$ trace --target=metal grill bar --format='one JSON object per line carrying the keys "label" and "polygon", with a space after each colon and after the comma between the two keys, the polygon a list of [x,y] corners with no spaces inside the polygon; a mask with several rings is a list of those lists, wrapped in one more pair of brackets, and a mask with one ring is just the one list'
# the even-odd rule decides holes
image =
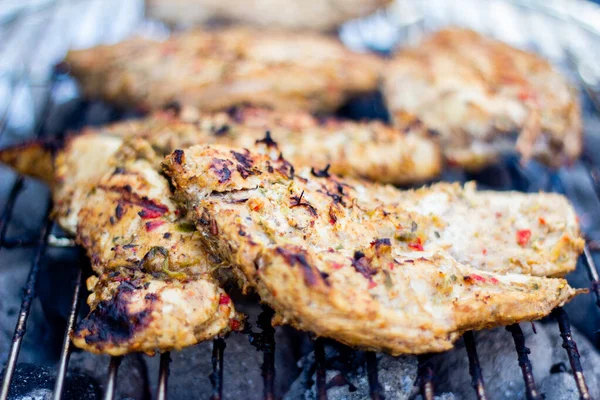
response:
{"label": "metal grill bar", "polygon": [[[50,230],[51,222],[47,219],[43,227],[34,260],[28,276],[17,324],[15,330],[8,360],[6,364],[0,395],[1,400],[7,399],[9,392],[12,378],[16,365],[23,337],[26,331],[26,324],[32,302],[35,296],[35,286],[40,266],[41,260],[46,248],[46,240]],[[50,208],[50,202],[48,202],[45,214],[47,218]]]}
{"label": "metal grill bar", "polygon": [[378,380],[378,374],[376,353],[372,352],[366,352],[366,363],[367,375],[369,384],[370,394],[372,400],[380,400],[381,398],[379,381]]}
{"label": "metal grill bar", "polygon": [[8,222],[13,211],[18,194],[23,187],[23,180],[22,176],[19,176],[13,185],[6,204],[0,218],[0,248],[4,247],[4,243],[6,234],[8,227]]}
{"label": "metal grill bar", "polygon": [[79,307],[79,298],[82,276],[82,269],[79,268],[76,275],[72,303],[62,348],[53,395],[53,400],[60,400],[62,395],[71,349],[71,341],[70,336],[73,330]]}
{"label": "metal grill bar", "polygon": [[535,383],[532,371],[532,366],[528,356],[530,353],[530,349],[525,346],[525,337],[519,325],[520,324],[513,324],[506,328],[512,335],[518,355],[518,362],[522,372],[525,384],[525,389],[527,400],[542,400],[542,396],[538,391]]}
{"label": "metal grill bar", "polygon": [[418,370],[417,383],[420,387],[420,392],[424,400],[434,400],[434,392],[433,377],[434,375],[433,368],[430,356],[426,355],[422,355],[418,357]]}
{"label": "metal grill bar", "polygon": [[589,277],[591,281],[591,289],[594,293],[596,298],[596,305],[600,308],[600,277],[592,255],[588,245],[584,246],[584,257]]}
{"label": "metal grill bar", "polygon": [[265,400],[274,400],[275,398],[274,384],[275,380],[275,330],[272,326],[273,311],[269,308],[265,308],[259,319],[259,326],[262,330],[263,348],[262,346],[263,356],[262,374],[263,378],[263,396]]}
{"label": "metal grill bar", "polygon": [[169,369],[169,365],[171,361],[170,352],[166,352],[161,354],[160,359],[159,373],[159,377],[157,391],[157,400],[167,400],[168,378],[170,370]]}
{"label": "metal grill bar", "polygon": [[476,347],[475,339],[472,331],[467,331],[463,337],[468,357],[469,363],[469,371],[472,378],[472,385],[475,390],[476,395],[479,400],[486,400],[487,396],[485,390],[482,371],[478,358]]}
{"label": "metal grill bar", "polygon": [[553,311],[553,315],[556,317],[559,327],[561,336],[563,340],[563,344],[562,346],[567,352],[572,371],[580,394],[580,398],[586,400],[591,398],[584,376],[580,360],[580,356],[575,342],[572,336],[569,320],[567,315],[563,308],[559,307]]}
{"label": "metal grill bar", "polygon": [[325,358],[324,345],[322,339],[316,339],[314,343],[314,350],[316,365],[316,378],[317,400],[327,400],[326,375]]}
{"label": "metal grill bar", "polygon": [[121,356],[117,357],[111,357],[108,373],[108,377],[105,391],[104,396],[104,400],[113,400],[114,398],[116,387],[116,381],[118,369],[120,365],[122,360]]}
{"label": "metal grill bar", "polygon": [[209,377],[213,386],[213,391],[211,396],[211,400],[219,400],[222,398],[223,382],[223,362],[224,350],[226,346],[224,339],[218,338],[213,341],[213,345],[212,362],[213,371]]}

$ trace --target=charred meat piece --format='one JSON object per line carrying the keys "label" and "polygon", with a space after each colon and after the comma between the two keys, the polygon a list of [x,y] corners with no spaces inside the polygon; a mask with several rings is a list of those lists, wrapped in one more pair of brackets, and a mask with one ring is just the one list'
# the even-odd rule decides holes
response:
{"label": "charred meat piece", "polygon": [[518,151],[525,160],[535,158],[551,166],[559,166],[577,159],[581,152],[582,140],[582,128],[578,94],[562,75],[543,59],[472,31],[458,28],[450,28],[436,33],[415,47],[403,49],[389,62],[384,74],[383,90],[389,110],[395,122],[402,124],[416,117],[438,132],[448,162],[474,171],[497,161],[499,155]]}
{"label": "charred meat piece", "polygon": [[365,16],[388,4],[391,0],[313,0],[309,2],[293,2],[282,0],[258,0],[240,2],[233,0],[150,0],[146,2],[149,17],[157,18],[171,24],[197,24],[216,21],[234,22],[267,27],[276,27],[290,29],[301,29],[323,31],[332,31],[347,20]]}
{"label": "charred meat piece", "polygon": [[229,28],[214,31],[202,30],[181,33],[162,42],[150,39],[136,38],[113,45],[69,52],[65,60],[87,96],[102,99],[124,107],[137,107],[143,109],[155,109],[175,101],[182,105],[198,106],[205,110],[221,109],[240,104],[264,105],[279,109],[334,110],[351,96],[376,90],[382,60],[373,55],[353,53],[334,38],[308,33],[299,33],[243,28]]}
{"label": "charred meat piece", "polygon": [[83,246],[91,260],[92,268],[99,275],[88,278],[90,314],[77,325],[72,337],[74,345],[92,352],[120,355],[135,351],[150,353],[182,348],[242,328],[244,317],[236,312],[232,302],[213,274],[217,261],[211,259],[197,239],[198,233],[179,216],[179,211],[172,202],[169,184],[158,168],[160,159],[143,139],[115,137],[89,133],[69,138],[65,147],[57,151],[55,160],[43,156],[48,148],[37,144],[2,152],[2,160],[21,159],[16,153],[24,154],[23,159],[45,160],[34,165],[19,163],[19,170],[38,176],[51,176],[55,202],[54,215],[65,230],[76,235],[77,242]]}
{"label": "charred meat piece", "polygon": [[[280,322],[352,345],[374,350],[383,350],[393,354],[429,352],[447,350],[463,331],[540,318],[578,293],[562,279],[483,272],[460,262],[436,246],[429,250],[426,237],[407,242],[404,233],[420,216],[398,204],[374,198],[373,193],[382,191],[377,185],[330,176],[314,176],[308,168],[296,170],[284,159],[245,150],[214,146],[195,146],[184,151],[179,150],[168,156],[164,163],[165,172],[172,178],[177,197],[188,206],[188,213],[202,233],[200,237],[211,252],[232,265],[239,276],[256,289],[262,300],[274,308]],[[254,173],[246,176],[237,169],[242,163],[235,154],[244,154],[244,168],[250,168]]]}

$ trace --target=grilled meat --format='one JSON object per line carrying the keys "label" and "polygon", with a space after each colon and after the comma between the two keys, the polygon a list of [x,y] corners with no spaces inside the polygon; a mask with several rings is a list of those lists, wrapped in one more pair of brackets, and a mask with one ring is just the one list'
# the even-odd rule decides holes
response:
{"label": "grilled meat", "polygon": [[2,160],[42,160],[36,166],[21,161],[17,166],[22,171],[51,178],[55,203],[54,213],[62,228],[77,236],[77,242],[84,247],[91,260],[93,270],[99,275],[88,278],[90,314],[77,325],[72,337],[75,345],[92,352],[119,355],[134,351],[154,352],[182,348],[240,328],[244,317],[237,313],[226,292],[222,289],[213,273],[218,260],[211,259],[197,239],[198,232],[179,218],[179,211],[171,201],[168,181],[159,173],[159,158],[149,144],[142,139],[134,138],[125,139],[114,136],[104,136],[89,132],[81,136],[69,138],[64,149],[58,151],[53,163],[46,146],[36,145],[1,152]]}
{"label": "grilled meat", "polygon": [[[429,178],[440,166],[434,144],[412,133],[406,136],[379,123],[355,123],[330,119],[321,123],[304,112],[287,113],[245,108],[226,113],[200,114],[185,109],[179,118],[168,110],[139,121],[128,121],[88,130],[80,136],[68,138],[63,149],[41,144],[19,147],[0,152],[0,158],[23,172],[53,182],[54,214],[62,227],[77,237],[77,241],[85,248],[99,277],[91,277],[88,284],[93,292],[88,300],[93,312],[78,327],[73,337],[75,345],[93,351],[117,355],[132,351],[164,350],[183,347],[228,331],[230,322],[235,328],[243,318],[236,314],[232,304],[218,304],[228,297],[211,275],[220,260],[210,258],[197,238],[193,227],[178,218],[178,210],[171,201],[168,183],[158,172],[163,155],[178,147],[204,142],[251,146],[258,140],[267,148],[276,149],[275,139],[286,144],[281,147],[302,165],[317,160],[321,166],[331,162],[331,171],[401,182]],[[185,297],[202,299],[195,308],[186,307]],[[163,309],[180,310],[169,315],[162,314]],[[390,154],[386,159],[378,159],[377,154]],[[271,136],[264,137],[267,128],[272,130]],[[414,125],[406,130],[424,129]],[[128,318],[133,318],[134,324],[127,324]]]}
{"label": "grilled meat", "polygon": [[243,103],[268,106],[280,109],[331,110],[337,108],[350,96],[376,90],[382,60],[372,55],[353,53],[333,38],[313,34],[255,30],[247,28],[229,28],[215,31],[199,30],[182,33],[162,42],[141,38],[137,38],[113,45],[69,52],[65,60],[87,96],[106,100],[123,107],[136,106],[143,109],[155,109],[173,101],[186,105],[198,106],[204,110],[216,110]]}
{"label": "grilled meat", "polygon": [[584,246],[584,241],[580,236],[578,218],[572,206],[564,196],[553,193],[528,194],[517,192],[477,191],[474,183],[468,183],[463,187],[458,184],[439,183],[418,190],[410,191],[400,191],[393,187],[373,185],[368,191],[369,199],[387,204],[393,204],[412,214],[414,218],[410,231],[403,232],[398,238],[410,247],[416,243],[431,251],[439,250],[447,252],[460,263],[467,264],[480,270],[499,273],[520,273],[541,276],[562,276],[574,270]]}
{"label": "grilled meat", "polygon": [[535,55],[513,48],[506,44],[465,29],[451,28],[436,33],[418,45],[400,51],[387,66],[384,75],[383,88],[387,104],[394,121],[403,124],[417,117],[438,132],[448,162],[474,170],[479,169],[496,161],[499,155],[517,150],[525,160],[535,158],[552,166],[558,166],[576,159],[581,152],[582,126],[577,93],[549,63]]}
{"label": "grilled meat", "polygon": [[200,237],[212,253],[232,264],[239,276],[256,289],[261,298],[277,311],[279,321],[356,346],[398,354],[447,350],[462,331],[540,318],[578,293],[562,279],[483,272],[457,261],[448,253],[437,248],[429,250],[426,238],[405,239],[415,233],[414,222],[424,218],[398,204],[376,200],[371,191],[381,192],[375,185],[356,180],[347,180],[308,169],[296,170],[284,158],[224,147],[196,146],[186,150],[175,150],[164,162],[165,171],[172,179],[177,195],[188,207],[190,216],[202,233]]}
{"label": "grilled meat", "polygon": [[257,0],[240,2],[219,0],[150,0],[146,3],[149,17],[157,18],[171,24],[197,24],[216,21],[236,22],[266,27],[277,27],[289,29],[302,29],[324,31],[333,30],[343,23],[348,20],[365,16],[388,4],[391,0],[313,0],[309,2],[294,2],[278,0]]}
{"label": "grilled meat", "polygon": [[143,140],[135,140],[123,147],[115,157],[113,167],[96,182],[81,204],[77,218],[77,241],[87,250],[94,270],[101,278],[93,277],[87,282],[93,292],[88,301],[92,309],[91,314],[79,324],[73,336],[75,345],[91,351],[116,355],[134,351],[146,351],[179,349],[226,333],[241,326],[242,317],[236,313],[232,303],[213,275],[218,260],[211,259],[197,239],[198,234],[179,218],[179,212],[170,200],[169,182],[156,169],[151,147]]}
{"label": "grilled meat", "polygon": [[281,112],[245,107],[226,112],[212,113],[199,113],[194,109],[184,109],[179,117],[163,112],[156,114],[152,117],[135,121],[120,122],[100,129],[99,135],[125,136],[132,135],[145,138],[157,149],[166,154],[177,148],[183,148],[198,144],[219,144],[228,146],[250,148],[258,141],[279,149],[292,162],[297,165],[320,166],[330,165],[328,172],[397,184],[407,184],[433,179],[441,170],[441,155],[435,141],[424,137],[427,129],[421,124],[412,124],[393,129],[379,122],[357,122],[331,118],[319,120],[304,112]]}

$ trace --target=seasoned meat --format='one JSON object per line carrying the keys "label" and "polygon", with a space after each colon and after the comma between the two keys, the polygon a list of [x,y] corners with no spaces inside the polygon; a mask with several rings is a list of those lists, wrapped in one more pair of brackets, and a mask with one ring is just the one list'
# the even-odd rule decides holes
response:
{"label": "seasoned meat", "polygon": [[[124,144],[122,138],[91,133],[69,138],[64,149],[58,151],[53,164],[46,162],[35,165],[20,163],[19,168],[40,177],[45,169],[47,177],[53,175],[54,214],[62,227],[74,235],[89,255],[93,270],[99,275],[88,278],[90,314],[77,325],[72,337],[74,345],[92,352],[119,355],[135,351],[152,352],[182,348],[241,328],[244,317],[236,312],[233,304],[213,274],[217,260],[211,259],[197,239],[198,233],[179,217],[179,211],[172,202],[168,181],[160,173],[159,158],[149,144],[142,139],[128,138]],[[3,160],[16,160],[15,153],[22,152],[26,159],[48,161],[42,156],[47,149],[39,144],[1,153]]]}
{"label": "seasoned meat", "polygon": [[147,0],[147,12],[150,17],[160,19],[171,24],[197,24],[215,21],[235,22],[266,27],[277,27],[289,29],[302,29],[322,31],[328,31],[333,30],[343,23],[348,20],[365,16],[388,4],[391,0],[312,0],[308,2],[277,0],[255,0],[242,2],[229,0]]}
{"label": "seasoned meat", "polygon": [[133,135],[146,138],[157,149],[166,154],[177,148],[183,148],[198,144],[220,144],[235,147],[252,147],[258,141],[280,150],[293,164],[324,167],[329,164],[329,172],[344,175],[367,178],[372,180],[400,184],[407,184],[433,179],[441,170],[441,157],[439,149],[434,140],[426,138],[426,128],[421,124],[412,124],[393,129],[379,122],[356,122],[332,118],[319,120],[304,112],[279,112],[247,107],[219,113],[199,113],[193,109],[184,110],[179,118],[163,111],[151,117],[135,121],[120,122],[100,129],[98,135],[127,136]]}
{"label": "seasoned meat", "polygon": [[472,31],[458,28],[449,28],[436,33],[416,46],[404,49],[391,60],[385,70],[383,88],[387,104],[394,121],[404,124],[416,117],[438,132],[447,160],[451,163],[475,170],[495,162],[499,155],[517,150],[525,160],[535,158],[552,166],[558,166],[576,159],[581,151],[582,131],[580,109],[577,92],[568,84],[565,78],[543,59]]}
{"label": "seasoned meat", "polygon": [[283,158],[246,150],[215,146],[195,146],[186,150],[175,150],[164,162],[165,171],[172,179],[178,200],[187,205],[189,216],[202,233],[200,237],[211,252],[232,265],[236,273],[256,289],[262,300],[275,309],[281,322],[353,345],[394,354],[445,351],[463,331],[540,318],[578,293],[562,279],[484,272],[459,262],[448,253],[433,245],[430,251],[426,238],[407,239],[407,234],[415,232],[414,222],[425,217],[396,204],[373,197],[384,190],[375,185],[356,180],[347,180],[305,168],[297,170]]}
{"label": "seasoned meat", "polygon": [[69,52],[65,60],[87,96],[101,99],[126,107],[134,106],[144,109],[155,109],[175,100],[182,105],[197,106],[204,110],[214,110],[245,103],[268,106],[279,109],[332,110],[340,106],[350,96],[376,90],[382,60],[372,55],[352,53],[334,38],[308,33],[297,33],[269,30],[255,30],[248,28],[229,28],[215,31],[199,30],[178,34],[165,41],[136,38],[113,45]]}
{"label": "seasoned meat", "polygon": [[437,250],[446,251],[458,261],[481,270],[500,273],[521,273],[539,276],[562,276],[574,270],[579,256],[583,250],[584,241],[580,236],[578,219],[572,206],[564,196],[553,193],[528,194],[517,192],[477,191],[474,183],[468,183],[463,187],[458,184],[439,183],[418,190],[401,191],[389,186],[372,186],[367,193],[371,199],[388,204],[394,204],[416,216],[409,230],[402,232],[399,238],[409,246],[417,243],[430,251]]}

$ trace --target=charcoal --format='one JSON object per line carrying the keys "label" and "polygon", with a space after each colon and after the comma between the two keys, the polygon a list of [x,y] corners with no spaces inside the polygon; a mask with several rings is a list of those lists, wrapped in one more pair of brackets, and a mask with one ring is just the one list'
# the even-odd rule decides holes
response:
{"label": "charcoal", "polygon": [[[9,398],[12,400],[48,400],[52,399],[52,393],[55,383],[55,369],[48,367],[38,366],[26,363],[18,364],[14,372]],[[86,399],[91,400],[100,399],[101,392],[96,380],[89,376],[77,373],[70,373],[66,375],[63,396],[63,400],[73,400]]]}
{"label": "charcoal", "polygon": [[[365,353],[351,350],[344,346],[333,343],[325,345],[326,384],[328,398],[333,399],[356,400],[370,399],[370,390],[367,375]],[[414,391],[414,384],[417,373],[417,359],[411,356],[401,357],[393,357],[379,353],[377,357],[378,369],[378,380],[381,394],[387,399],[408,399]],[[283,400],[312,400],[317,398],[315,366],[315,357],[313,351],[301,360],[299,364],[302,368],[302,372],[286,394]]]}
{"label": "charcoal", "polygon": [[[121,399],[142,400],[148,398],[148,375],[145,361],[142,355],[138,354],[131,354],[123,358],[118,371],[118,377],[116,382],[115,399]],[[110,357],[105,355],[96,355],[82,351],[76,351],[71,356],[69,364],[69,370],[73,372],[87,375],[94,378],[102,391],[104,391],[107,379]]]}
{"label": "charcoal", "polygon": [[[248,400],[263,399],[263,379],[261,375],[261,367],[263,360],[263,353],[250,343],[249,335],[237,333],[229,336],[225,341],[226,345],[223,359],[223,399]],[[168,383],[168,390],[169,400],[180,400],[189,399],[192,393],[194,398],[208,399],[212,390],[210,375],[212,371],[212,341],[208,341],[178,352],[171,352],[170,373]],[[296,352],[298,348],[297,344],[302,341],[299,333],[287,327],[278,327],[275,332],[275,392],[276,398],[281,398],[299,372],[296,363],[299,357]],[[247,314],[253,332],[260,333],[261,331],[256,322],[261,309],[256,301],[248,301],[232,296],[237,308]],[[159,357],[146,358],[149,366],[151,383],[155,391],[157,384]]]}
{"label": "charcoal", "polygon": [[[517,356],[511,334],[502,327],[493,330],[476,333],[477,349],[487,393],[489,399],[518,399],[525,398],[525,388],[521,370],[518,365]],[[532,364],[535,382],[547,399],[562,399],[555,390],[556,386],[564,383],[570,379],[571,384],[563,387],[561,395],[576,387],[573,379],[567,354],[563,347],[558,327],[553,321],[535,324],[537,334],[534,334],[531,324],[522,323],[521,327],[526,337],[526,345],[531,351],[529,358]],[[437,392],[452,392],[459,398],[474,399],[475,395],[471,385],[467,355],[462,341],[458,341],[455,349],[445,353],[436,355],[432,359],[435,371],[434,382]],[[592,397],[597,399],[600,394],[600,355],[591,343],[579,332],[573,329],[573,335],[582,358],[583,369]]]}

